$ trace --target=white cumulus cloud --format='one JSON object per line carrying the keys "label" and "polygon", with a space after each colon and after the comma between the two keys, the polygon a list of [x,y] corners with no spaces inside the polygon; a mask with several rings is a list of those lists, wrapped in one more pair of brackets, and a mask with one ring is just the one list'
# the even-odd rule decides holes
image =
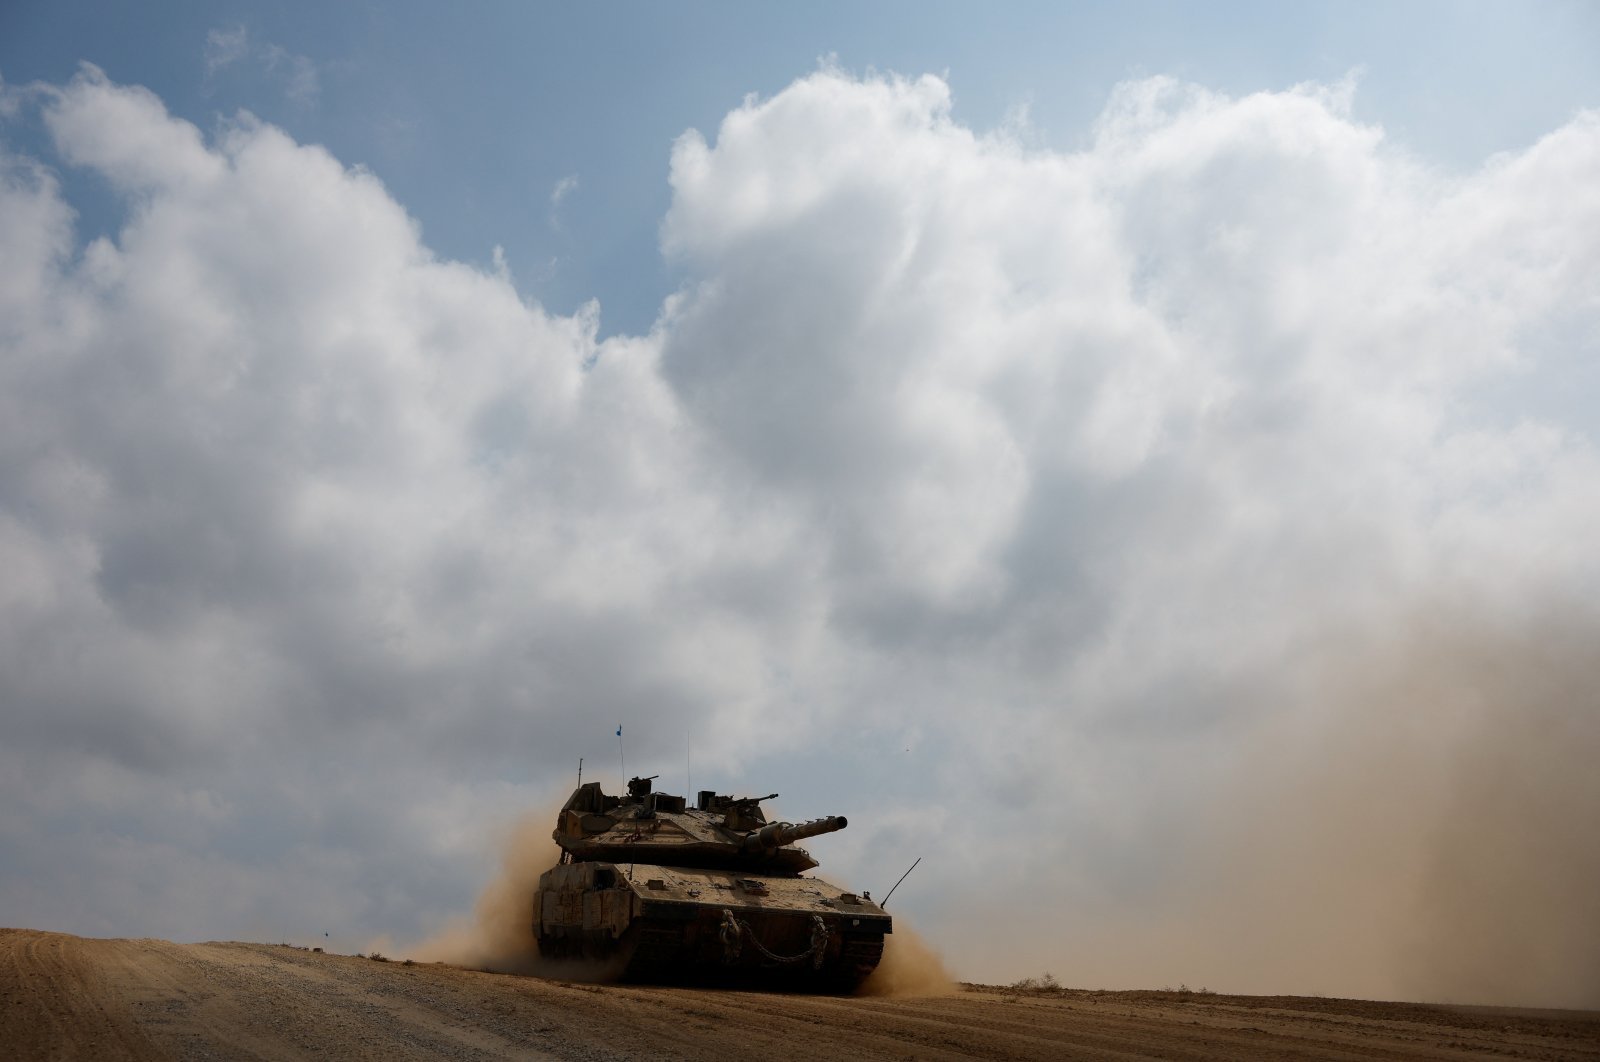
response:
{"label": "white cumulus cloud", "polygon": [[[44,104],[58,160],[4,157],[0,179],[0,633],[0,899],[19,921],[81,931],[199,936],[324,930],[415,935],[472,884],[466,837],[561,790],[619,720],[650,770],[670,769],[693,734],[696,780],[781,784],[792,814],[847,812],[853,828],[819,850],[829,868],[870,885],[929,855],[905,901],[966,977],[1013,978],[1048,968],[1074,979],[1595,1003],[1600,971],[1565,939],[1593,939],[1580,832],[1600,803],[1584,772],[1598,736],[1591,666],[1600,482],[1591,418],[1530,388],[1600,354],[1600,120],[1589,114],[1465,176],[1435,171],[1356,118],[1348,85],[1229,97],[1161,78],[1120,86],[1082,151],[1063,153],[956,123],[945,81],[818,72],[675,144],[662,249],[688,276],[648,336],[598,340],[598,305],[566,318],[521,300],[505,274],[438,259],[379,179],[244,115],[206,134],[166,113],[158,98],[87,69]],[[77,247],[54,165],[90,168],[125,198],[117,235]],[[1526,903],[1564,915],[1517,940],[1375,930],[1428,905],[1469,923]],[[1498,772],[1535,771],[1485,813],[1470,783]],[[1349,884],[1321,913],[1295,904],[1307,878]],[[1517,858],[1449,874],[1473,845]],[[1246,930],[1289,943],[1240,949]]]}

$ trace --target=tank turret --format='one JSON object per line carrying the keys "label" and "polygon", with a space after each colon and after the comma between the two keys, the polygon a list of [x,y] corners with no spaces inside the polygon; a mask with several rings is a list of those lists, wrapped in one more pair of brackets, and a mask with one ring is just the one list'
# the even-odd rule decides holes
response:
{"label": "tank turret", "polygon": [[800,873],[818,865],[804,849],[793,846],[796,841],[846,828],[847,819],[837,815],[796,825],[768,822],[759,805],[779,795],[737,798],[702,790],[693,809],[683,797],[652,791],[652,778],[634,778],[628,784],[628,796],[614,798],[602,792],[598,782],[585,783],[575,790],[561,812],[553,836],[570,861],[650,862],[689,867],[758,870],[764,873]]}
{"label": "tank turret", "polygon": [[797,981],[835,990],[853,989],[877,964],[892,920],[867,894],[857,895],[804,874],[818,865],[796,842],[845,829],[848,819],[835,815],[799,823],[768,822],[760,804],[779,795],[739,798],[701,790],[692,808],[684,797],[653,791],[654,776],[629,780],[625,797],[607,795],[596,781],[579,785],[560,811],[553,836],[562,850],[561,863],[541,878],[535,909],[535,934],[545,957],[611,960],[622,977],[641,980],[717,979]]}

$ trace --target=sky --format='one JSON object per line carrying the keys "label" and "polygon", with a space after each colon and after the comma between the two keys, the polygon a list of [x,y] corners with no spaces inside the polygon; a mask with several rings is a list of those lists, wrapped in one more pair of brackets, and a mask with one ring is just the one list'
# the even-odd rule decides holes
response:
{"label": "sky", "polygon": [[991,17],[965,5],[539,6],[10,4],[0,25],[0,923],[94,935],[315,942],[418,941],[473,905],[525,816],[549,817],[577,779],[660,773],[659,788],[780,793],[779,816],[847,815],[851,829],[809,844],[828,878],[881,893],[921,856],[892,906],[964,979],[1005,982],[1050,971],[1065,983],[1600,1007],[1600,780],[1600,562],[1590,545],[1600,511],[1600,16],[1589,4],[1019,5]]}

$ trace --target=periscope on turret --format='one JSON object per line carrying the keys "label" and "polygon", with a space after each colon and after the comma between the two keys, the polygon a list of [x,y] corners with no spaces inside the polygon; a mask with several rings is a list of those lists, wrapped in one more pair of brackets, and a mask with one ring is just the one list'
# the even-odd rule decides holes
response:
{"label": "periscope on turret", "polygon": [[543,957],[604,963],[618,979],[646,981],[707,980],[786,984],[828,991],[853,991],[877,965],[893,921],[869,895],[849,892],[806,873],[819,864],[794,842],[844,829],[848,820],[837,815],[800,823],[768,822],[759,804],[776,796],[736,798],[702,790],[691,808],[684,797],[652,791],[653,778],[633,778],[624,797],[607,795],[596,781],[579,785],[559,813],[553,836],[562,851],[561,862],[541,877],[534,905],[534,931]]}

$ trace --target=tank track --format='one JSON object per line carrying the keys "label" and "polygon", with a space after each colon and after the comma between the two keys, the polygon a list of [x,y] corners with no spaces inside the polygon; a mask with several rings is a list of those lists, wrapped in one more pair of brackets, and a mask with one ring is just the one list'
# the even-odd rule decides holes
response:
{"label": "tank track", "polygon": [[[661,927],[643,925],[636,927],[637,935],[623,975],[630,980],[651,980],[666,977],[678,966],[683,945],[682,931],[677,927]],[[625,938],[622,947],[629,947]]]}

